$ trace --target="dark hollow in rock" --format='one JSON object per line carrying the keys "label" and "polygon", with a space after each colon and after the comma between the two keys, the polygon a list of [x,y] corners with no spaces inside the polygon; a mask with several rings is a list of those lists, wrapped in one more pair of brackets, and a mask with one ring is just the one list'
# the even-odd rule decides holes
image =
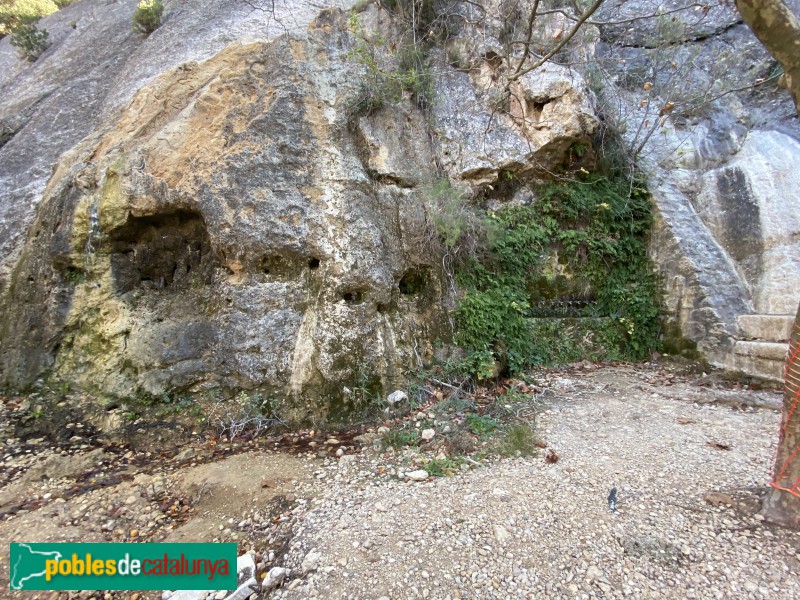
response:
{"label": "dark hollow in rock", "polygon": [[425,269],[413,268],[405,272],[398,284],[399,289],[402,294],[407,296],[416,295],[424,292],[428,284],[428,274]]}
{"label": "dark hollow in rock", "polygon": [[547,102],[536,101],[530,99],[526,99],[526,116],[531,120],[533,124],[537,124],[541,121],[541,117]]}
{"label": "dark hollow in rock", "polygon": [[342,297],[344,301],[348,304],[359,304],[364,301],[365,295],[361,290],[350,290],[343,292]]}
{"label": "dark hollow in rock", "polygon": [[71,265],[69,265],[63,272],[63,276],[69,284],[73,285],[77,285],[84,282],[87,277],[87,273],[84,269]]}
{"label": "dark hollow in rock", "polygon": [[141,285],[159,289],[178,289],[207,283],[213,264],[211,246],[205,223],[201,215],[194,212],[182,211],[143,217],[130,216],[124,225],[111,232],[109,239],[111,250],[111,267],[117,290],[121,295]]}

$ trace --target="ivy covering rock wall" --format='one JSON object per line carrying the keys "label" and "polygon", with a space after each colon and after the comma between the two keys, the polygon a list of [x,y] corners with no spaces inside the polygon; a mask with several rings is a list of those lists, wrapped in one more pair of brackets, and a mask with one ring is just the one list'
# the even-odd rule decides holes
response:
{"label": "ivy covering rock wall", "polygon": [[626,179],[595,174],[543,186],[529,204],[504,207],[489,214],[489,240],[484,255],[473,257],[457,271],[457,280],[465,291],[456,311],[457,340],[469,352],[467,362],[472,373],[484,378],[503,370],[515,374],[534,364],[560,363],[584,359],[607,360],[641,360],[659,345],[657,287],[645,246],[651,223],[651,211],[648,192],[638,181],[630,185]]}

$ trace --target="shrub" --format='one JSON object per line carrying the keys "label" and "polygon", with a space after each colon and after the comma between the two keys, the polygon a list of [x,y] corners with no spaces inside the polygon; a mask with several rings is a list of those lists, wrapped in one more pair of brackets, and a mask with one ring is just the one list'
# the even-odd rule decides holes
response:
{"label": "shrub", "polygon": [[414,429],[392,429],[382,435],[381,440],[385,447],[391,447],[398,450],[406,446],[414,446],[418,445],[421,439],[419,432]]}
{"label": "shrub", "polygon": [[469,429],[475,434],[484,437],[493,432],[498,426],[497,421],[491,417],[487,416],[482,416],[471,412],[466,419],[466,423]]}
{"label": "shrub", "polygon": [[133,26],[135,31],[148,35],[154,31],[160,26],[164,8],[162,0],[140,0],[133,17]]}
{"label": "shrub", "polygon": [[453,187],[448,179],[442,178],[426,190],[426,198],[436,235],[444,246],[446,252],[452,259],[455,266],[460,266],[471,260],[480,260],[495,236],[494,224],[475,208],[470,205],[463,191]]}
{"label": "shrub", "polygon": [[25,25],[31,25],[37,22],[41,18],[57,11],[64,3],[55,2],[51,0],[15,0],[9,1],[0,1],[0,37],[11,34],[15,30]]}
{"label": "shrub", "polygon": [[45,29],[40,29],[33,25],[21,25],[15,29],[11,35],[10,40],[11,45],[19,48],[20,53],[23,57],[32,62],[36,61],[43,52],[48,48],[50,44],[48,40],[49,34]]}
{"label": "shrub", "polygon": [[[433,99],[433,82],[425,52],[416,42],[404,42],[400,40],[391,44],[381,36],[369,37],[362,28],[358,18],[358,10],[352,9],[348,26],[358,39],[357,45],[351,50],[350,55],[355,61],[364,65],[368,74],[368,82],[358,108],[364,115],[381,108],[388,103],[395,103],[402,98],[404,92],[408,92],[420,108],[429,107]],[[387,52],[385,48],[398,45],[400,49],[395,52]],[[397,59],[396,67],[386,60],[390,55]]]}
{"label": "shrub", "polygon": [[423,469],[432,477],[444,477],[454,475],[458,470],[460,465],[459,461],[446,458],[434,458],[423,465]]}

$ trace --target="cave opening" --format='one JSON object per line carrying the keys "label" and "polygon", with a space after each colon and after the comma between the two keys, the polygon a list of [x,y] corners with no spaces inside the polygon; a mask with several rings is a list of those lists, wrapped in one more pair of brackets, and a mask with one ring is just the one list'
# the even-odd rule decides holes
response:
{"label": "cave opening", "polygon": [[405,296],[413,296],[424,292],[428,284],[428,274],[425,269],[417,268],[411,268],[405,272],[399,281],[398,286],[401,294]]}
{"label": "cave opening", "polygon": [[155,289],[177,290],[205,285],[209,281],[213,265],[213,254],[205,221],[199,213],[193,211],[179,210],[172,212],[140,217],[129,215],[125,224],[112,231],[109,236],[112,272],[117,291],[122,294],[139,287]]}

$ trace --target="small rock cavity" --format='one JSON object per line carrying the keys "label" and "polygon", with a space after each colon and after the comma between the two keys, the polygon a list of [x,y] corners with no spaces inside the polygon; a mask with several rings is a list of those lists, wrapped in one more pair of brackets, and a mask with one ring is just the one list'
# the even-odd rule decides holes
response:
{"label": "small rock cavity", "polygon": [[147,287],[159,289],[177,289],[204,285],[209,279],[212,263],[211,246],[205,222],[199,213],[188,211],[177,211],[171,213],[140,217],[129,216],[127,222],[110,234],[112,272],[118,293],[123,294],[137,287]]}

